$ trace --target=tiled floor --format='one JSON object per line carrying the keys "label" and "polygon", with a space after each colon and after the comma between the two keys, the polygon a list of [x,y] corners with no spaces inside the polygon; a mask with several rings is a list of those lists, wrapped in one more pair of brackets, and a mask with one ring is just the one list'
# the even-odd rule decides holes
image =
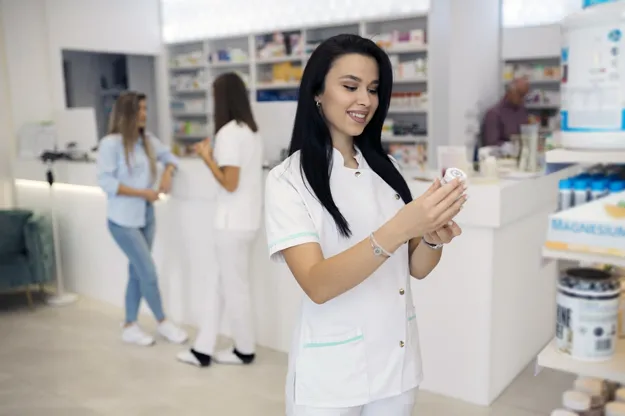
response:
{"label": "tiled floor", "polygon": [[[174,357],[180,347],[161,343],[151,348],[123,346],[119,340],[119,319],[121,311],[107,305],[82,299],[75,305],[63,308],[52,308],[41,305],[33,312],[21,306],[22,298],[1,296],[0,302],[0,416],[109,416],[174,416],[283,416],[283,382],[286,370],[286,355],[273,351],[261,350],[256,364],[246,368],[222,366],[201,370],[175,362]],[[545,416],[557,405],[561,394],[572,382],[572,377],[546,370],[535,378],[529,367],[490,409],[481,408],[425,392],[420,393],[415,416]]]}

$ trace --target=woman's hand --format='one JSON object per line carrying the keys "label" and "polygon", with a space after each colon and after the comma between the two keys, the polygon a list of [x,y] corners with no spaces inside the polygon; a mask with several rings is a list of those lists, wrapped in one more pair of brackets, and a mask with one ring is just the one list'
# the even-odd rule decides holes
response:
{"label": "woman's hand", "polygon": [[441,228],[431,232],[427,233],[423,236],[424,239],[427,243],[435,245],[442,244],[446,244],[452,241],[456,237],[462,234],[462,229],[453,221],[449,221],[451,222]]}
{"label": "woman's hand", "polygon": [[[424,236],[429,233],[433,233],[449,223],[459,212],[468,197],[463,193],[466,189],[466,185],[457,179],[441,186],[440,182],[437,178],[435,181],[425,193],[402,208],[396,215],[394,219],[399,226],[404,230],[406,241],[415,238]],[[435,242],[427,240],[433,244]]]}
{"label": "woman's hand", "polygon": [[194,146],[196,153],[206,161],[212,159],[213,155],[213,150],[209,140],[208,138],[198,143]]}
{"label": "woman's hand", "polygon": [[159,193],[157,192],[152,189],[145,189],[143,192],[143,198],[147,200],[148,202],[153,203],[159,200]]}
{"label": "woman's hand", "polygon": [[169,167],[167,167],[163,173],[161,177],[161,178],[159,186],[159,192],[161,192],[167,194],[171,191],[172,186],[173,168]]}

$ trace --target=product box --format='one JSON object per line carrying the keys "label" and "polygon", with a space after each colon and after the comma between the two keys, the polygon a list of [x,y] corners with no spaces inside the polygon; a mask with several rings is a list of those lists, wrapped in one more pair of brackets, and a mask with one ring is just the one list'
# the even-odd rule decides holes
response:
{"label": "product box", "polygon": [[619,192],[574,208],[552,214],[549,218],[549,225],[545,248],[560,251],[567,251],[625,257],[625,192]]}

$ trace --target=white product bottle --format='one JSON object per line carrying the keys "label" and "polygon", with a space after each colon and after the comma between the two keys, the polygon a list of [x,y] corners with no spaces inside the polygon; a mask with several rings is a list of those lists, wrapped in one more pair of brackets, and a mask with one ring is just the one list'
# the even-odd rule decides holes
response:
{"label": "white product bottle", "polygon": [[570,15],[563,20],[561,29],[562,37],[561,60],[561,141],[563,147],[579,149],[625,149],[625,109],[620,98],[625,91],[625,78],[622,71],[625,66],[625,35],[625,1],[583,0],[584,10]]}
{"label": "white product bottle", "polygon": [[573,202],[572,200],[573,194],[572,183],[570,179],[563,179],[559,181],[558,211],[566,210],[571,207]]}
{"label": "white product bottle", "polygon": [[587,180],[579,178],[573,181],[573,206],[579,206],[585,204],[588,200],[588,185]]}

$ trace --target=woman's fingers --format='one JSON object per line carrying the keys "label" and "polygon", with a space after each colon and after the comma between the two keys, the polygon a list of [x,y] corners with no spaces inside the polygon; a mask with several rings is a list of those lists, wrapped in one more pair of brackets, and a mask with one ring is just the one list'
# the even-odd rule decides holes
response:
{"label": "woman's fingers", "polygon": [[435,179],[433,183],[431,185],[426,191],[423,195],[425,196],[423,197],[427,197],[431,195],[437,190],[441,187],[440,181],[439,179]]}
{"label": "woman's fingers", "polygon": [[461,199],[464,201],[467,199],[463,195],[467,187],[461,182],[459,186],[458,186],[451,192],[437,205],[435,209],[436,209],[435,214],[441,215],[446,212],[448,208],[453,207],[454,203]]}
{"label": "woman's fingers", "polygon": [[447,229],[452,233],[453,237],[456,237],[462,234],[462,230],[461,229],[456,222],[452,220],[451,223],[451,224]]}
{"label": "woman's fingers", "polygon": [[465,202],[466,202],[467,196],[461,196],[446,209],[439,217],[439,225],[435,228],[439,228],[448,223],[458,214],[462,207]]}
{"label": "woman's fingers", "polygon": [[431,206],[436,206],[444,200],[462,184],[458,179],[454,179],[454,180],[446,184],[441,186],[431,194],[426,196],[427,201],[433,205]]}

